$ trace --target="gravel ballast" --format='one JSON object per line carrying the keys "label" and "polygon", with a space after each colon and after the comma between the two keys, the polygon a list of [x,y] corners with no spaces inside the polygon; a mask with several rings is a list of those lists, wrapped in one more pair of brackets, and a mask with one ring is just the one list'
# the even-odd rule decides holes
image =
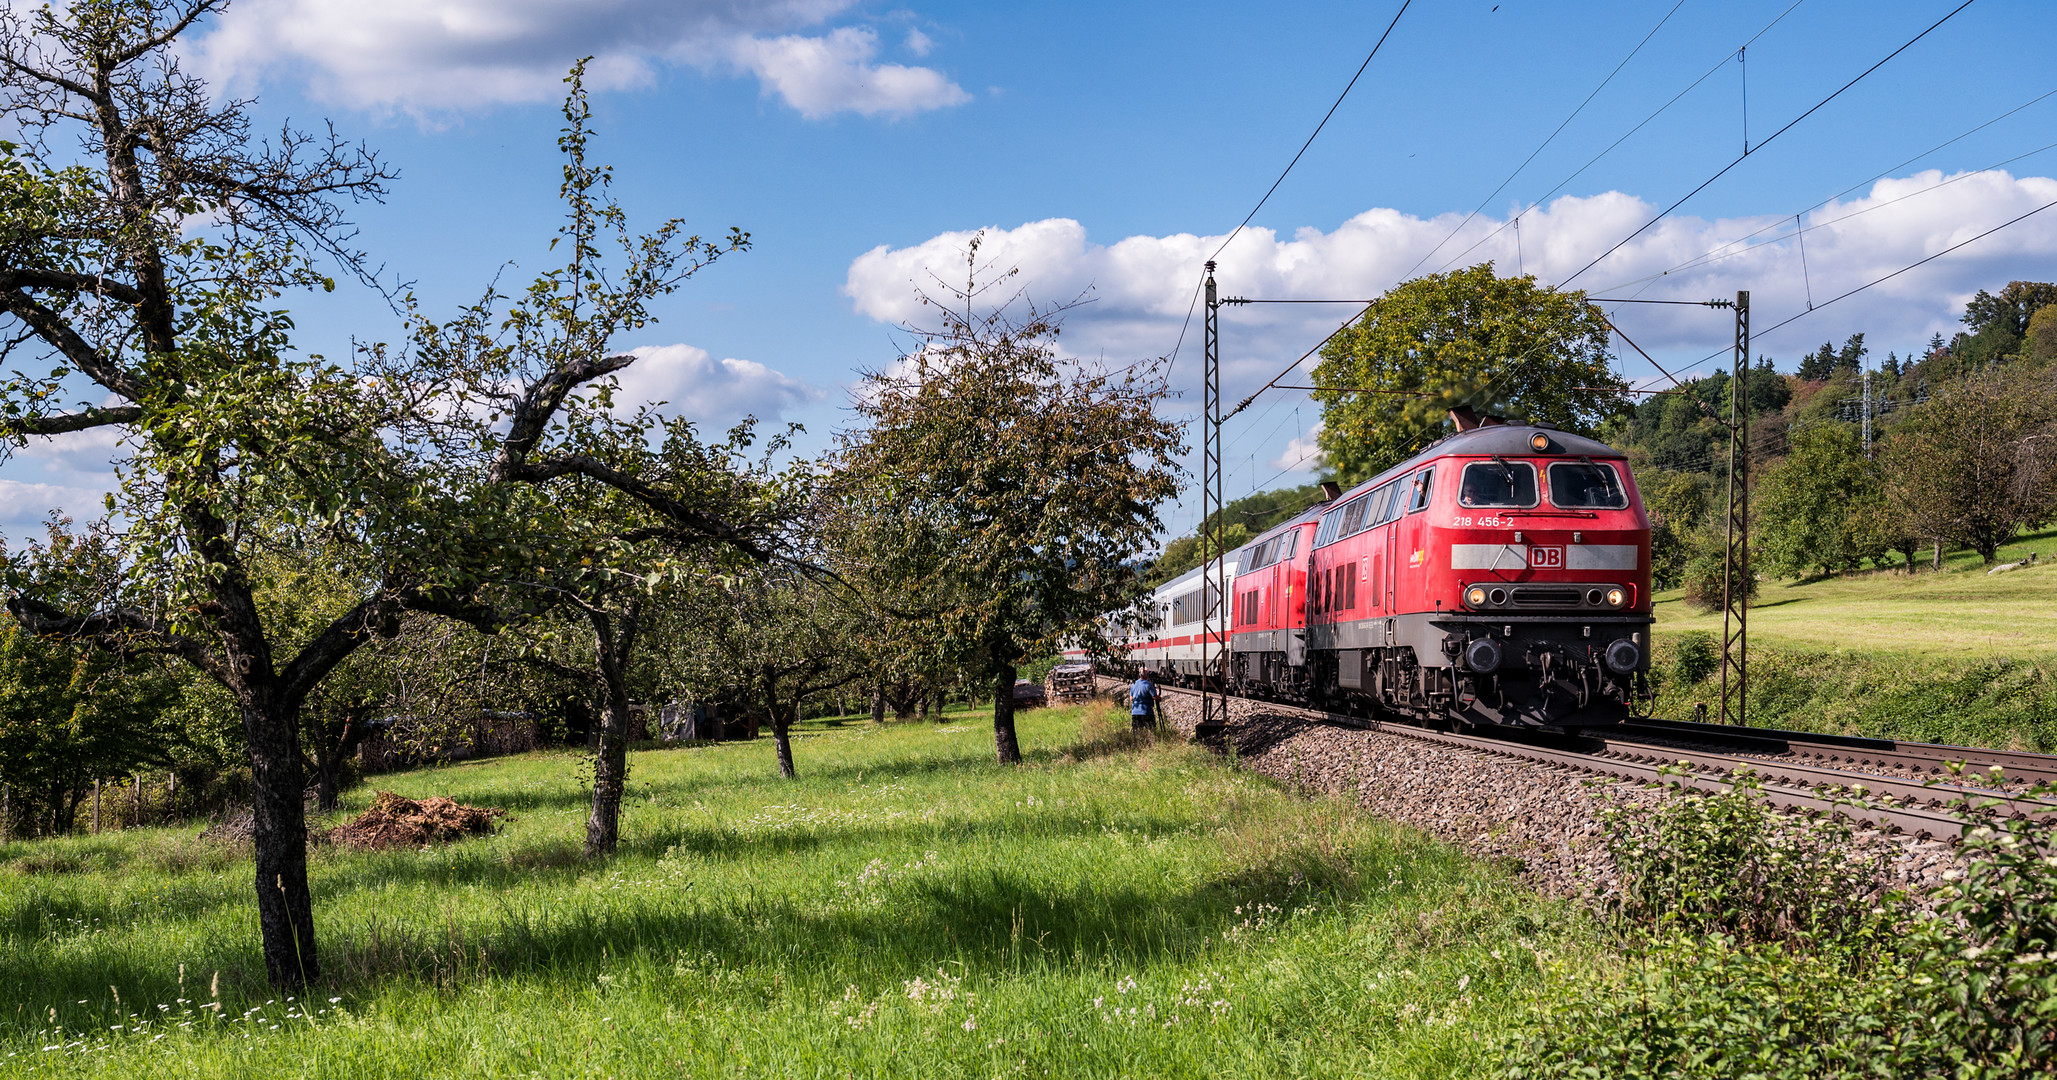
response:
{"label": "gravel ballast", "polygon": [[[1605,812],[1611,807],[1650,807],[1675,796],[1662,788],[1594,776],[1558,766],[1462,749],[1388,733],[1322,724],[1298,710],[1245,699],[1230,699],[1226,736],[1241,766],[1311,791],[1349,798],[1376,815],[1416,826],[1475,857],[1502,862],[1544,894],[1603,903],[1617,887],[1617,873],[1607,850]],[[1853,839],[1853,856],[1877,861],[1879,889],[1904,889],[1919,895],[1931,891],[1957,863],[1950,844],[1861,828]],[[1199,714],[1199,696],[1175,691],[1163,694],[1163,720],[1189,736]]]}

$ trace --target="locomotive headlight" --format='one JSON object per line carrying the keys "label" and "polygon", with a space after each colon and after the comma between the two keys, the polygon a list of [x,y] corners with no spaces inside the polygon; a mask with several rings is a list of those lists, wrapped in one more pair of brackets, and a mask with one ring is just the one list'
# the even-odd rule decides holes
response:
{"label": "locomotive headlight", "polygon": [[1607,605],[1611,607],[1620,607],[1625,603],[1626,593],[1622,588],[1616,587],[1608,590],[1605,597]]}
{"label": "locomotive headlight", "polygon": [[1474,586],[1467,591],[1466,598],[1467,604],[1475,608],[1485,606],[1487,601],[1487,591],[1482,587]]}

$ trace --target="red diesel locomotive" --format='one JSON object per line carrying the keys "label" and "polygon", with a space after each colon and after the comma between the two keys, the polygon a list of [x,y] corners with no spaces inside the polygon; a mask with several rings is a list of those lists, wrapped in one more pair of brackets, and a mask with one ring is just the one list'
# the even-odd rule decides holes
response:
{"label": "red diesel locomotive", "polygon": [[[1464,429],[1311,512],[1266,532],[1234,555],[1226,675],[1232,692],[1306,701],[1340,712],[1401,717],[1429,723],[1557,728],[1621,720],[1648,698],[1650,602],[1649,523],[1625,459],[1603,443],[1545,426],[1491,425]],[[1153,641],[1131,641],[1131,655],[1148,663]]]}

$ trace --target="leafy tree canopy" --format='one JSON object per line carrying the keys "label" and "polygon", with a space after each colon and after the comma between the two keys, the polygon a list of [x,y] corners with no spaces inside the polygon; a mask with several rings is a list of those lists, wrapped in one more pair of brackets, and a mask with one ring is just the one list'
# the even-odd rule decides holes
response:
{"label": "leafy tree canopy", "polygon": [[1373,303],[1360,320],[1326,344],[1314,373],[1323,410],[1322,450],[1342,483],[1352,484],[1402,460],[1448,430],[1447,413],[1465,406],[1479,413],[1548,422],[1566,430],[1592,435],[1603,421],[1627,410],[1626,386],[1611,371],[1606,323],[1581,293],[1564,293],[1538,286],[1533,276],[1501,278],[1488,263],[1400,284]]}
{"label": "leafy tree canopy", "polygon": [[1881,459],[1887,497],[1911,534],[1968,545],[1990,564],[1999,546],[2023,526],[2047,521],[2057,514],[2057,393],[2033,374],[2010,374],[2004,371],[1984,372],[1937,391],[1929,401],[1913,409],[1885,445]]}
{"label": "leafy tree canopy", "polygon": [[1059,313],[1031,310],[1017,322],[1004,304],[984,316],[974,312],[981,292],[975,241],[967,253],[967,281],[945,302],[928,302],[941,324],[918,334],[916,346],[887,370],[870,373],[855,395],[855,410],[865,426],[846,437],[840,454],[842,497],[862,502],[867,519],[904,522],[901,531],[923,554],[909,562],[932,576],[907,583],[913,595],[938,597],[950,606],[924,614],[959,655],[975,656],[994,681],[996,751],[1003,764],[1020,760],[1013,729],[1011,692],[1017,664],[1091,630],[1101,613],[1130,606],[1145,590],[1139,556],[1163,528],[1157,508],[1177,491],[1180,429],[1155,411],[1166,390],[1155,363],[1105,371],[1063,361],[1055,349]]}
{"label": "leafy tree canopy", "polygon": [[1825,422],[1805,426],[1792,436],[1788,455],[1764,473],[1758,485],[1756,508],[1757,549],[1761,567],[1772,572],[1798,576],[1814,571],[1829,573],[1857,568],[1862,560],[1883,555],[1883,547],[1870,544],[1864,520],[1868,507],[1882,499],[1878,483],[1862,451],[1858,432],[1848,424]]}

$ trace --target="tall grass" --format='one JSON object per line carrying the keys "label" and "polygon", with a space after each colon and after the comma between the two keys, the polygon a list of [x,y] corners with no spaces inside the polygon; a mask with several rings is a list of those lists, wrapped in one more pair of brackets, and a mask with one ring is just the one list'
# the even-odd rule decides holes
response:
{"label": "tall grass", "polygon": [[620,856],[595,864],[578,857],[585,798],[575,754],[544,753],[380,777],[380,786],[412,796],[443,794],[512,812],[500,835],[427,850],[371,853],[317,848],[311,865],[326,974],[310,1000],[279,1000],[261,981],[247,857],[165,829],[0,846],[0,1060],[9,1071],[137,1076],[1465,1076],[1489,1069],[1493,1037],[1523,1008],[1541,957],[1589,954],[1589,925],[1420,835],[1331,802],[1307,801],[1186,745],[1128,734],[1124,718],[1087,707],[1035,711],[1020,718],[1028,766],[992,765],[989,727],[961,714],[940,725],[808,724],[796,736],[801,779],[782,783],[764,743],[635,753]]}
{"label": "tall grass", "polygon": [[[1747,719],[1755,726],[2057,753],[2057,654],[1973,659],[1751,646]],[[1659,636],[1653,658],[1658,694],[1653,714],[1672,719],[1694,719],[1696,704],[1705,703],[1713,714],[1719,707],[1719,669],[1704,662],[1705,655],[1718,656],[1718,642],[1690,631]]]}

